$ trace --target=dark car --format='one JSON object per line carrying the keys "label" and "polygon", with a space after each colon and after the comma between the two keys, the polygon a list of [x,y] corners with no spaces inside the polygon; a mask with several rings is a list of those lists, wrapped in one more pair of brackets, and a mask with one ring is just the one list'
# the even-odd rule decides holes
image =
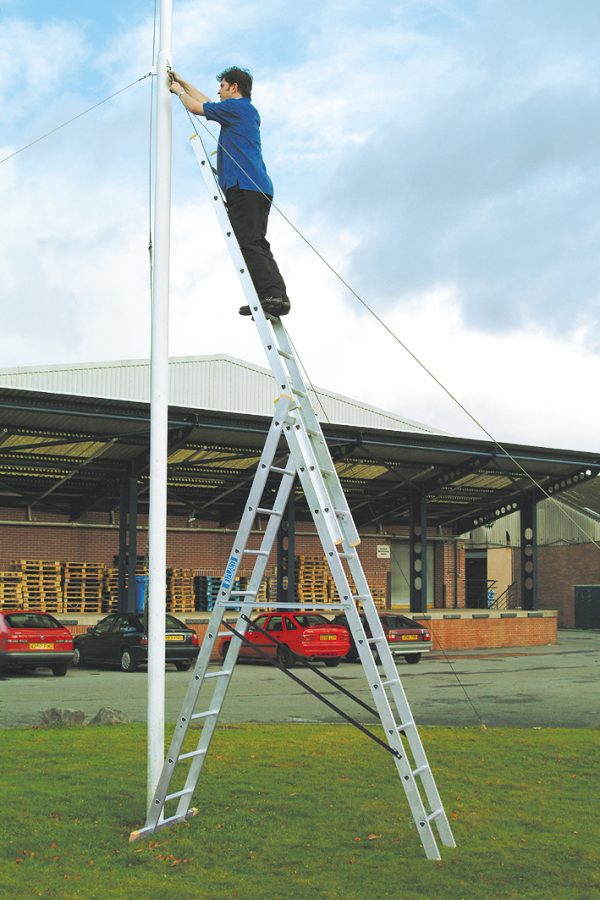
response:
{"label": "dark car", "polygon": [[73,638],[71,632],[50,614],[41,611],[29,610],[7,610],[0,610],[0,671],[7,667],[36,668],[50,668],[55,676],[64,676],[73,660]]}
{"label": "dark car", "polygon": [[[390,612],[381,612],[379,616],[391,652],[394,657],[403,656],[408,664],[417,664],[423,653],[431,650],[431,635],[428,629],[406,616]],[[350,632],[351,648],[347,656],[348,661],[358,659],[358,653],[351,633]],[[345,614],[340,614],[333,619],[333,623],[348,626]],[[360,615],[361,620],[368,639],[372,636],[365,615]],[[373,651],[376,661],[378,661],[378,655],[375,647]]]}
{"label": "dark car", "polygon": [[[350,649],[350,636],[347,629],[334,624],[320,614],[308,612],[274,612],[261,614],[255,618],[246,631],[246,637],[250,644],[242,644],[239,654],[240,658],[256,659],[261,657],[252,649],[257,646],[265,655],[277,658],[280,664],[287,668],[292,668],[295,662],[294,654],[316,661],[323,661],[328,668],[337,666]],[[225,637],[220,646],[221,657],[225,657],[231,640]],[[267,637],[257,626],[268,633],[277,643]]]}
{"label": "dark car", "polygon": [[[85,634],[76,636],[74,642],[73,662],[74,666],[93,665],[118,665],[125,672],[133,672],[141,665],[146,665],[148,658],[148,639],[141,616],[129,613],[113,613],[100,621]],[[166,662],[174,664],[179,671],[187,671],[198,656],[199,642],[197,634],[172,615],[166,613]]]}

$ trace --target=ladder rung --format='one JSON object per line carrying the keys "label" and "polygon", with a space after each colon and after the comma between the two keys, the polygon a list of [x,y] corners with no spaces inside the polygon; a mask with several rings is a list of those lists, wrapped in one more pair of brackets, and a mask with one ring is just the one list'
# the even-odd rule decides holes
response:
{"label": "ladder rung", "polygon": [[439,816],[443,814],[443,812],[444,812],[442,808],[439,808],[433,812],[426,817],[427,821],[430,822]]}
{"label": "ladder rung", "polygon": [[224,669],[214,672],[206,673],[204,677],[205,679],[222,677],[230,675],[233,671],[230,669]]}
{"label": "ladder rung", "polygon": [[261,508],[257,508],[256,512],[257,516],[258,514],[278,516],[281,517],[282,515],[282,511],[273,509]]}
{"label": "ladder rung", "polygon": [[381,643],[386,641],[385,635],[384,637],[369,638],[367,639],[367,643],[372,644]]}
{"label": "ladder rung", "polygon": [[414,777],[416,777],[420,775],[424,772],[425,772],[429,771],[429,767],[427,765],[423,765],[412,771],[413,778]]}
{"label": "ladder rung", "polygon": [[353,599],[356,601],[360,601],[361,602],[370,599],[368,595],[355,595]]}
{"label": "ladder rung", "polygon": [[230,597],[256,596],[257,591],[247,590],[242,591],[230,591]]}
{"label": "ladder rung", "polygon": [[219,711],[215,709],[210,710],[200,713],[196,713],[191,716],[191,720],[194,720],[213,716],[217,716]]}
{"label": "ladder rung", "polygon": [[291,470],[284,468],[275,466],[271,466],[270,469],[272,472],[284,475],[292,476],[296,474],[295,470]]}
{"label": "ladder rung", "polygon": [[[328,469],[324,468],[321,468],[321,473],[323,477],[332,477],[336,474],[335,470]],[[333,511],[337,514],[338,514],[335,510]]]}
{"label": "ladder rung", "polygon": [[309,436],[314,437],[321,437],[321,432],[320,432],[316,430],[307,428],[306,431]]}
{"label": "ladder rung", "polygon": [[202,755],[206,755],[208,749],[204,748],[182,754],[178,757],[178,761]]}
{"label": "ladder rung", "polygon": [[184,789],[165,796],[164,801],[165,802],[193,793],[194,788],[187,788],[189,789]]}
{"label": "ladder rung", "polygon": [[289,360],[293,359],[293,354],[291,353],[278,348],[277,351],[280,356],[284,358]]}
{"label": "ladder rung", "polygon": [[401,683],[399,678],[393,678],[388,680],[382,681],[382,686],[387,686],[397,684]]}
{"label": "ladder rung", "polygon": [[217,633],[216,637],[218,638],[225,637],[232,637],[232,633],[229,631],[222,631]]}
{"label": "ladder rung", "polygon": [[292,387],[292,393],[297,396],[305,398],[307,396],[306,392],[303,391],[294,387]]}
{"label": "ladder rung", "polygon": [[345,553],[343,552],[338,554],[339,558],[344,559],[353,559],[357,556],[356,555],[355,553]]}
{"label": "ladder rung", "polygon": [[270,551],[258,550],[250,549],[246,549],[242,552],[247,555],[262,556],[267,557],[270,555]]}

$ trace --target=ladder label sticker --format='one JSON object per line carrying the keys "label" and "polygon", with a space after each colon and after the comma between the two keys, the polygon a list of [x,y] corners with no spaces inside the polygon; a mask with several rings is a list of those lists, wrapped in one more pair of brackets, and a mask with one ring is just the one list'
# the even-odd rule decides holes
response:
{"label": "ladder label sticker", "polygon": [[238,558],[236,555],[232,555],[229,560],[226,568],[224,576],[222,580],[222,586],[225,590],[229,590],[231,588],[233,577],[237,568]]}

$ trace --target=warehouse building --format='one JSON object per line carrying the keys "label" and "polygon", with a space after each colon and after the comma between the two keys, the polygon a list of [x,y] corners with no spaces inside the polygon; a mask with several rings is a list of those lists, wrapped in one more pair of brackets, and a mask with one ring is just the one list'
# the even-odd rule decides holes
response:
{"label": "warehouse building", "polygon": [[[557,608],[561,625],[577,625],[574,588],[600,584],[600,556],[595,545],[600,517],[595,491],[600,459],[580,452],[508,445],[508,457],[490,442],[459,438],[318,387],[313,400],[362,538],[361,558],[377,604],[403,606],[417,614],[452,619],[468,608],[479,610],[478,617],[513,616],[518,608],[533,616]],[[21,577],[31,597],[66,615],[93,615],[135,603],[136,577],[145,570],[147,536],[150,366],[146,359],[116,362],[23,368],[0,371],[0,533],[1,590],[8,603]],[[168,601],[174,611],[192,614],[209,608],[227,557],[272,414],[274,389],[271,371],[226,355],[172,359],[168,483]],[[332,598],[335,592],[300,491],[291,509],[292,530],[269,565],[264,591],[293,590],[298,597]],[[41,559],[51,571],[41,574]]]}

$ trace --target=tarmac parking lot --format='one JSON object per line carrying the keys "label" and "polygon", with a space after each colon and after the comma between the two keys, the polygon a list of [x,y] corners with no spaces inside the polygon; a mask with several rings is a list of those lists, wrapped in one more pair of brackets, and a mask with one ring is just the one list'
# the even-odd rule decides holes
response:
{"label": "tarmac parking lot", "polygon": [[[600,727],[600,630],[561,630],[557,644],[538,647],[432,653],[412,667],[400,661],[397,666],[417,724],[543,727]],[[26,727],[40,724],[42,711],[52,706],[83,710],[91,718],[103,705],[121,710],[133,721],[146,721],[147,674],[143,671],[130,673],[107,669],[71,669],[64,678],[56,678],[47,670],[9,673],[0,678],[0,727]],[[223,722],[338,722],[338,716],[273,666],[252,662],[238,665],[222,713]],[[370,722],[373,717],[314,674],[299,667],[292,671],[362,722]],[[369,703],[370,694],[360,663],[342,663],[338,668],[322,671]],[[176,720],[192,673],[180,673],[169,667],[166,673],[166,720]]]}

